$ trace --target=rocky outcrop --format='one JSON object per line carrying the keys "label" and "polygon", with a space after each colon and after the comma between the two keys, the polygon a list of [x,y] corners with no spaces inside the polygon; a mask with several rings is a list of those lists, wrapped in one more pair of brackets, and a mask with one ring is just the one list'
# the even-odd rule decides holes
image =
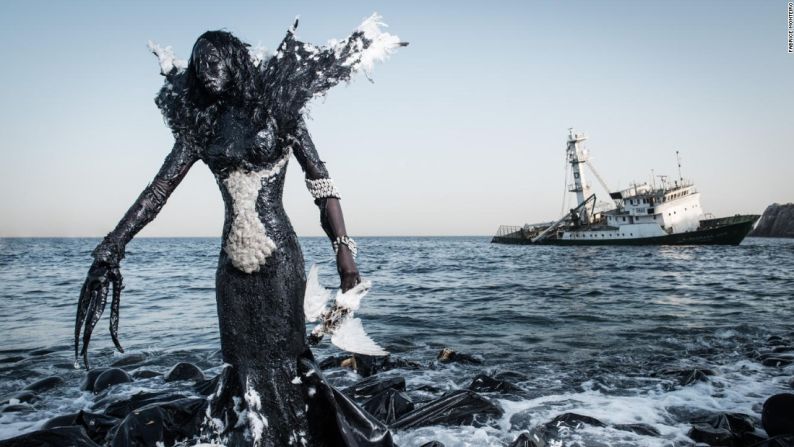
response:
{"label": "rocky outcrop", "polygon": [[748,235],[754,237],[785,237],[794,238],[794,203],[782,204],[774,203],[766,208],[755,229]]}

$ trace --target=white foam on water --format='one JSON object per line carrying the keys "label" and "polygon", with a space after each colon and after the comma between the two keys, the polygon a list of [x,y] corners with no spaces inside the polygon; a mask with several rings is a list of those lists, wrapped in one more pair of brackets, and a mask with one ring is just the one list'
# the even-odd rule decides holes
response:
{"label": "white foam on water", "polygon": [[[709,377],[709,381],[669,389],[669,380],[654,378],[641,378],[642,387],[618,390],[620,395],[604,394],[591,379],[581,383],[577,390],[522,400],[500,398],[492,394],[484,394],[504,409],[504,415],[495,422],[494,427],[475,428],[470,426],[435,426],[395,432],[395,440],[402,445],[419,445],[434,440],[441,441],[448,447],[489,446],[502,446],[513,441],[518,435],[550,421],[563,413],[575,413],[596,418],[608,427],[596,427],[583,424],[575,430],[564,428],[560,430],[560,440],[567,445],[593,445],[662,447],[676,443],[691,444],[692,440],[686,436],[692,425],[686,421],[678,421],[670,411],[678,407],[688,412],[738,412],[761,418],[758,409],[768,396],[788,390],[787,378],[794,372],[794,366],[782,370],[768,368],[749,360],[741,360],[730,365],[723,365],[717,371],[717,375]],[[445,388],[437,371],[422,371],[408,379],[408,390],[423,384],[431,384],[437,387]],[[613,428],[617,424],[646,424],[659,431],[660,436],[647,436]],[[529,426],[514,427],[510,418],[523,412],[530,421]]]}
{"label": "white foam on water", "polygon": [[499,440],[499,431],[492,427],[476,427],[470,426],[440,427],[435,426],[431,427],[425,427],[403,432],[399,431],[392,433],[396,444],[408,446],[419,446],[423,444],[434,440],[443,443],[445,447],[477,447],[494,446],[503,447],[504,443]]}
{"label": "white foam on water", "polygon": [[[77,385],[64,385],[41,394],[41,399],[34,404],[35,412],[22,412],[0,413],[0,439],[12,438],[41,428],[49,419],[69,413],[75,413],[81,410],[97,413],[104,409],[93,409],[94,405],[101,399],[120,400],[125,399],[138,392],[156,392],[171,391],[189,395],[193,392],[184,390],[183,386],[175,382],[163,383],[161,378],[154,379],[139,379],[134,382],[115,385],[110,388],[104,393],[96,395],[89,391],[81,391]],[[20,385],[16,388],[21,389],[30,381],[20,381]]]}

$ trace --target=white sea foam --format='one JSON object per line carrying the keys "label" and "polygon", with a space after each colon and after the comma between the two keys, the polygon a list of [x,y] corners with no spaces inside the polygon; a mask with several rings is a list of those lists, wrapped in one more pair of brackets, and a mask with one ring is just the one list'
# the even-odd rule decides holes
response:
{"label": "white sea foam", "polygon": [[[402,445],[419,445],[432,440],[442,441],[447,447],[503,446],[513,440],[521,433],[543,424],[564,413],[570,412],[593,417],[605,423],[608,427],[581,426],[574,430],[562,429],[560,434],[565,445],[640,445],[650,447],[661,447],[679,443],[689,445],[692,441],[687,434],[692,425],[680,421],[670,412],[676,408],[684,408],[688,411],[725,412],[736,412],[758,416],[759,404],[772,394],[783,392],[787,386],[786,377],[794,372],[794,366],[775,373],[778,378],[770,380],[771,369],[749,360],[742,360],[729,365],[721,365],[718,375],[710,377],[710,381],[672,389],[662,386],[663,379],[646,379],[640,387],[619,390],[619,394],[603,393],[592,380],[585,381],[576,390],[560,393],[551,393],[533,398],[520,400],[496,398],[495,402],[504,410],[504,415],[496,422],[496,426],[479,429],[469,426],[435,426],[395,432],[395,441]],[[445,386],[443,378],[460,375],[449,371],[435,371],[425,370],[409,377],[407,388],[412,389],[422,385],[433,385],[446,390],[462,386],[448,381]],[[614,424],[639,424],[652,426],[661,433],[659,437],[646,436],[614,428]],[[525,414],[531,426],[515,426],[511,419],[520,414]]]}

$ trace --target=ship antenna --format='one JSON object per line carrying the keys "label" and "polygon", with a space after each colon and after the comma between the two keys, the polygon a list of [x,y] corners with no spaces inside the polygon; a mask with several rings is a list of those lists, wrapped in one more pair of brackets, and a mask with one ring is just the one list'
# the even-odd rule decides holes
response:
{"label": "ship antenna", "polygon": [[679,152],[680,151],[676,150],[676,156],[677,160],[679,177],[679,181],[683,184],[683,180],[681,172],[681,162]]}

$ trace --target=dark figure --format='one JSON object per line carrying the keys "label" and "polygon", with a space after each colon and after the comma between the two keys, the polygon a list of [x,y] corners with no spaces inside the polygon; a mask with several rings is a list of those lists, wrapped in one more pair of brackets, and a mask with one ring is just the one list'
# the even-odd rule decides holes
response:
{"label": "dark figure", "polygon": [[295,40],[295,24],[272,57],[262,61],[249,54],[249,47],[228,32],[213,31],[203,34],[194,45],[189,63],[183,70],[167,49],[152,46],[167,80],[156,101],[177,141],[157,175],[113,230],[93,252],[94,260],[80,295],[75,332],[75,356],[82,331],[82,356],[88,368],[87,349],[92,331],[102,313],[112,285],[110,332],[117,349],[122,350],[118,340],[119,302],[122,278],[119,267],[127,243],[155,216],[194,163],[200,159],[210,167],[221,190],[226,207],[223,240],[215,281],[223,360],[231,366],[225,370],[210,403],[204,438],[222,439],[230,445],[391,445],[389,432],[324,382],[306,346],[303,300],[305,284],[304,261],[297,237],[281,204],[287,161],[293,153],[305,173],[307,186],[320,210],[322,228],[333,243],[342,290],[352,289],[360,280],[354,259],[356,244],[347,236],[338,193],[308,134],[302,115],[306,102],[360,70],[369,70],[374,61],[381,60],[402,43],[396,37],[380,31],[379,17],[375,14],[346,39],[326,47],[317,47]]}

